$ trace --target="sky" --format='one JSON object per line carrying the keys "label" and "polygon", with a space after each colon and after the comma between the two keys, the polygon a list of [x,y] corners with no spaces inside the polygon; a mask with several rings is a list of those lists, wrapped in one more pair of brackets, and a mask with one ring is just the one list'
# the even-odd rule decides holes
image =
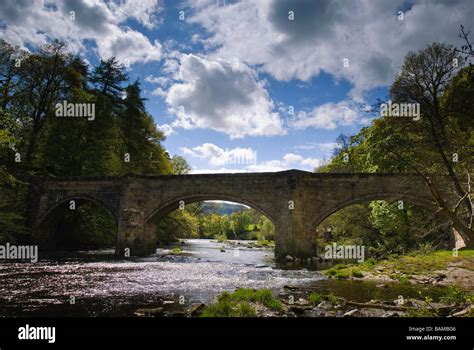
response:
{"label": "sky", "polygon": [[474,30],[474,1],[468,0],[353,0],[198,0],[194,1],[130,0],[110,1],[88,0],[0,0],[0,38],[31,51],[54,39],[64,40],[70,51],[80,55],[93,66],[101,60],[114,56],[125,66],[131,81],[138,79],[142,87],[147,109],[166,136],[164,144],[170,155],[180,155],[186,158],[194,173],[278,171],[292,169],[311,171],[327,162],[337,146],[336,139],[341,133],[353,135],[377,116],[367,112],[377,99],[388,99],[388,90],[409,51],[418,51],[436,40],[460,47],[462,42],[458,36],[461,23],[468,30]]}

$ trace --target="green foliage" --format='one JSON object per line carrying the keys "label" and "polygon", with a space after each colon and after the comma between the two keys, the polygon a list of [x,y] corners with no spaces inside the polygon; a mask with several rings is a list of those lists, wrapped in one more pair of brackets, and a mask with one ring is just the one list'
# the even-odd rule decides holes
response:
{"label": "green foliage", "polygon": [[466,250],[460,251],[455,255],[453,251],[437,250],[427,254],[421,254],[417,255],[410,253],[410,254],[393,257],[378,261],[367,259],[364,263],[358,264],[337,266],[324,271],[325,275],[332,278],[338,278],[341,276],[353,276],[353,271],[359,272],[363,274],[368,273],[376,276],[380,274],[385,276],[389,276],[403,284],[409,284],[414,275],[429,275],[442,270],[446,269],[453,264],[463,269],[474,271],[474,250]]}
{"label": "green foliage", "polygon": [[234,292],[235,293],[224,292],[219,295],[217,299],[217,302],[206,307],[200,317],[255,317],[256,313],[255,308],[249,303],[250,299],[246,297],[248,296],[240,293],[238,297],[234,294],[238,291]]}
{"label": "green foliage", "polygon": [[[456,198],[464,197],[467,170],[472,180],[474,137],[474,67],[470,66],[457,70],[451,64],[457,53],[449,45],[434,43],[421,50],[407,55],[402,69],[390,89],[390,99],[396,103],[419,103],[421,114],[418,122],[406,117],[378,116],[371,125],[362,129],[354,136],[340,135],[337,140],[339,147],[328,164],[317,170],[323,172],[342,172],[415,173],[428,174],[437,186],[456,195],[443,198],[451,212],[457,204]],[[356,205],[343,209],[329,217],[318,229],[319,237],[327,241],[331,240],[342,243],[362,244],[368,247],[367,255],[382,258],[421,249],[418,242],[423,241],[434,248],[445,247],[449,244],[451,216],[436,217],[430,212],[405,203],[402,209],[398,208],[398,203],[389,203],[385,201],[376,201],[369,204]],[[464,200],[456,210],[458,231],[472,236],[472,231],[467,226],[469,219],[468,213],[470,205],[468,200]],[[437,184],[434,175],[448,175],[449,183]],[[453,153],[459,154],[458,162],[452,162],[450,158]]]}
{"label": "green foliage", "polygon": [[408,285],[409,283],[410,285],[410,279],[406,276],[398,273],[393,275],[392,274],[391,278],[396,279],[399,283]]}
{"label": "green foliage", "polygon": [[28,237],[28,230],[24,227],[25,218],[24,214],[27,195],[27,186],[8,173],[5,166],[0,166],[0,245],[8,242],[12,244],[24,242]]}
{"label": "green foliage", "polygon": [[100,206],[90,202],[86,202],[82,203],[78,202],[75,210],[70,210],[68,206],[64,204],[55,209],[55,215],[51,215],[49,219],[43,223],[43,226],[36,238],[41,248],[51,250],[64,250],[68,251],[97,249],[114,247],[116,243],[116,235],[117,229],[115,220],[112,215]]}
{"label": "green foliage", "polygon": [[377,260],[372,257],[369,258],[364,260],[366,261],[363,262],[364,265],[369,267],[372,266],[373,266],[377,264]]}
{"label": "green foliage", "polygon": [[356,264],[337,264],[330,268],[325,270],[324,273],[327,276],[331,278],[342,279],[347,279],[351,277],[356,278],[360,278],[364,277],[364,271],[370,270],[369,266],[373,266],[373,263],[366,264],[364,263],[360,263]]}
{"label": "green foliage", "polygon": [[223,242],[227,241],[227,237],[225,235],[221,234],[222,235],[216,235],[215,238],[219,243],[223,243]]}
{"label": "green foliage", "polygon": [[332,293],[331,293],[326,296],[327,301],[330,303],[334,306],[338,304],[339,303],[339,299]]}
{"label": "green foliage", "polygon": [[191,170],[191,168],[184,157],[175,155],[171,159],[171,165],[173,170],[172,173],[177,175],[188,174]]}
{"label": "green foliage", "polygon": [[351,276],[353,277],[360,278],[364,277],[364,275],[361,271],[353,269],[351,272]]}
{"label": "green foliage", "polygon": [[[2,187],[0,191],[0,230],[3,240],[23,240],[27,233],[23,226],[25,219],[27,185],[15,179],[26,179],[30,175],[53,176],[96,176],[119,175],[127,173],[154,174],[171,174],[172,170],[171,161],[160,143],[164,140],[163,134],[157,130],[152,117],[146,112],[139,81],[129,84],[125,70],[114,57],[103,61],[89,73],[89,67],[80,57],[70,54],[64,44],[56,41],[46,45],[32,53],[13,47],[0,39],[0,69],[4,78],[0,83],[0,158]],[[61,222],[57,222],[42,233],[45,238],[55,234],[60,240],[57,245],[72,249],[73,241],[80,250],[115,245],[115,233],[112,241],[111,234],[114,224],[107,213],[84,205],[73,214],[66,212]],[[89,120],[85,117],[56,117],[55,106],[65,101],[69,103],[86,103],[95,107],[95,118]],[[17,56],[23,62],[19,68],[13,65]],[[14,162],[15,151],[21,156],[21,163]],[[126,162],[126,154],[130,154],[130,162]],[[62,241],[67,238],[71,239],[69,243]],[[53,233],[52,229],[64,231]],[[66,229],[66,224],[75,225]]]}
{"label": "green foliage", "polygon": [[323,299],[323,298],[320,294],[316,292],[312,292],[309,296],[309,301],[313,306],[317,306]]}
{"label": "green foliage", "polygon": [[425,297],[423,301],[423,304],[419,305],[416,309],[412,309],[408,310],[405,316],[406,317],[439,317],[439,313],[438,310],[431,305],[432,299],[429,297]]}
{"label": "green foliage", "polygon": [[171,253],[175,255],[180,255],[182,253],[182,249],[179,247],[174,247],[171,249]]}
{"label": "green foliage", "polygon": [[463,306],[468,305],[474,303],[474,294],[468,291],[462,290],[455,286],[451,286],[448,290],[446,294],[442,297],[440,299],[441,302],[451,305],[453,304],[455,305],[459,305]]}
{"label": "green foliage", "polygon": [[335,273],[334,277],[338,279],[346,279],[350,277],[350,272],[345,270],[339,270]]}
{"label": "green foliage", "polygon": [[198,236],[199,223],[197,217],[187,210],[178,210],[173,212],[160,221],[157,226],[156,235],[158,244],[163,245],[167,245],[178,240],[178,238],[197,238]]}
{"label": "green foliage", "polygon": [[256,210],[250,209],[246,209],[227,215],[218,215],[214,213],[201,213],[199,216],[199,235],[203,238],[213,238],[222,241],[229,239],[257,239],[267,245],[268,239],[274,238],[274,227],[270,220],[263,216],[257,214]]}
{"label": "green foliage", "polygon": [[272,296],[272,292],[268,289],[257,290],[241,288],[235,291],[235,292],[231,294],[231,299],[235,301],[246,301],[251,302],[260,303],[272,310],[278,311],[282,309],[282,305],[280,301]]}
{"label": "green foliage", "polygon": [[230,298],[230,293],[226,292],[220,294],[216,303],[206,306],[201,315],[201,317],[238,317],[238,312],[235,305]]}
{"label": "green foliage", "polygon": [[254,307],[248,303],[244,302],[240,303],[239,302],[238,311],[237,309],[238,315],[238,317],[256,317],[257,315]]}
{"label": "green foliage", "polygon": [[259,241],[267,241],[274,240],[275,234],[275,227],[273,223],[265,216],[261,216],[259,224],[260,229],[258,235]]}

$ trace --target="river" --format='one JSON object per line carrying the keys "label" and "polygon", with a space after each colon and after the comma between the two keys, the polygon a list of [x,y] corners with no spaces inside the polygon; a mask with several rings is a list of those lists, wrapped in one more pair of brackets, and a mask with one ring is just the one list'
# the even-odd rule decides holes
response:
{"label": "river", "polygon": [[155,255],[144,258],[117,259],[113,254],[113,250],[84,252],[40,259],[37,263],[0,263],[0,316],[133,316],[138,308],[150,308],[165,304],[178,306],[180,302],[187,306],[197,303],[209,303],[222,291],[232,291],[239,287],[254,288],[268,288],[278,293],[286,286],[294,286],[326,292],[332,291],[337,295],[363,301],[376,297],[384,299],[396,298],[401,292],[405,296],[416,295],[418,291],[414,288],[400,290],[396,287],[381,291],[375,283],[327,280],[318,269],[291,269],[278,267],[273,261],[273,251],[265,248],[250,248],[244,243],[230,245],[208,240],[188,239],[181,246],[182,254],[173,256],[168,249],[158,249]]}

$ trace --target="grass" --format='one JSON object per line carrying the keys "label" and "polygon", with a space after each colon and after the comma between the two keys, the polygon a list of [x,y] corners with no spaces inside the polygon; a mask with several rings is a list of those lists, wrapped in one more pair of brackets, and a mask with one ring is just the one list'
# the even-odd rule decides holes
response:
{"label": "grass", "polygon": [[329,302],[330,304],[334,306],[339,304],[339,299],[332,293],[331,293],[327,295],[323,295],[316,292],[312,292],[309,296],[308,299],[310,303],[314,306],[316,306],[320,303],[325,300]]}
{"label": "grass", "polygon": [[276,311],[280,311],[282,309],[282,305],[280,301],[274,297],[273,298],[272,292],[268,289],[257,290],[242,288],[235,290],[235,292],[230,295],[236,302],[242,301],[246,301],[251,302],[260,303],[272,310]]}
{"label": "grass", "polygon": [[338,304],[339,302],[338,298],[332,293],[331,293],[326,296],[327,301],[333,305],[334,306]]}
{"label": "grass", "polygon": [[257,317],[255,307],[251,304],[260,304],[273,311],[282,311],[282,303],[272,295],[271,291],[267,289],[257,290],[241,288],[232,293],[224,292],[217,297],[217,302],[206,307],[201,316],[204,317]]}
{"label": "grass", "polygon": [[226,235],[217,235],[214,237],[218,242],[222,243],[227,241],[227,239]]}
{"label": "grass", "polygon": [[309,301],[313,306],[317,306],[323,299],[323,298],[320,294],[316,292],[312,292],[309,297],[308,299]]}
{"label": "grass", "polygon": [[183,252],[181,248],[179,247],[174,247],[171,249],[171,253],[175,255],[178,255],[182,253]]}
{"label": "grass", "polygon": [[255,308],[247,302],[237,303],[234,302],[229,292],[225,292],[218,296],[217,302],[206,307],[200,317],[255,317],[256,313]]}
{"label": "grass", "polygon": [[265,239],[261,240],[258,240],[258,245],[262,246],[263,247],[274,247],[274,241],[270,241]]}
{"label": "grass", "polygon": [[423,300],[424,304],[420,305],[417,309],[411,309],[406,313],[405,317],[438,317],[439,315],[438,311],[433,307],[431,305],[432,299],[428,297],[427,297]]}
{"label": "grass", "polygon": [[346,279],[352,276],[355,277],[363,277],[363,273],[349,265],[343,264],[338,264],[325,271],[325,274],[330,277],[332,277],[338,279]]}
{"label": "grass", "polygon": [[408,283],[411,276],[418,275],[426,275],[438,270],[445,270],[451,263],[456,263],[458,267],[474,271],[474,250],[462,250],[458,252],[458,256],[455,256],[451,250],[428,251],[428,249],[400,256],[393,256],[385,260],[380,261],[370,258],[359,264],[338,264],[325,271],[326,275],[333,278],[342,279],[353,277],[363,277],[365,273],[384,274],[390,276],[402,283]]}
{"label": "grass", "polygon": [[391,259],[383,261],[379,264],[381,267],[389,269],[402,271],[406,274],[417,275],[421,275],[438,270],[445,269],[452,262],[460,263],[459,267],[468,269],[469,270],[474,270],[474,250],[463,250],[458,252],[458,257],[454,256],[453,252],[444,250],[445,251],[435,251],[431,253],[422,255],[406,255],[398,257],[398,259]]}
{"label": "grass", "polygon": [[397,280],[399,283],[404,284],[410,284],[410,280],[408,276],[402,275],[397,273],[390,276],[393,279]]}
{"label": "grass", "polygon": [[[442,297],[440,297],[439,302],[443,304],[458,307],[464,308],[468,307],[474,303],[474,294],[468,291],[460,289],[456,286],[452,286],[447,289]],[[436,317],[440,316],[439,312],[436,308],[432,306],[432,299],[429,297],[425,297],[422,304],[416,309],[409,310],[406,315],[406,317]],[[472,312],[465,315],[469,317],[474,316]],[[419,292],[421,297],[422,292]]]}
{"label": "grass", "polygon": [[474,303],[474,294],[473,294],[468,291],[462,290],[458,288],[455,286],[451,286],[448,290],[446,294],[442,297],[440,299],[441,302],[450,305],[455,304],[453,305],[458,305],[465,306]]}

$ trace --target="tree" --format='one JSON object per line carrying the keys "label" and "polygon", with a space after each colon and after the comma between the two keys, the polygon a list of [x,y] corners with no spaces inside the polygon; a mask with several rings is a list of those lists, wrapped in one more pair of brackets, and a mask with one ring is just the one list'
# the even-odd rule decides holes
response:
{"label": "tree", "polygon": [[[423,178],[431,193],[433,200],[438,206],[436,214],[440,219],[435,219],[426,213],[406,216],[403,211],[391,211],[393,222],[403,223],[404,218],[408,218],[409,223],[399,226],[398,232],[401,236],[409,224],[412,238],[427,239],[427,236],[419,232],[414,233],[413,227],[422,227],[431,233],[438,232],[442,238],[446,220],[450,221],[455,238],[461,237],[466,243],[472,244],[472,205],[470,181],[473,175],[474,145],[473,119],[474,89],[472,67],[456,68],[457,51],[447,45],[435,43],[418,52],[411,52],[407,55],[402,69],[389,90],[392,104],[414,103],[420,105],[420,117],[418,121],[413,118],[384,116],[374,119],[371,125],[360,130],[359,134],[343,140],[345,152],[350,155],[350,168],[338,151],[335,156],[322,170],[333,172],[344,171],[394,173],[410,173]],[[381,223],[380,217],[389,212],[385,210],[378,210],[372,205],[372,219]],[[334,216],[341,218],[345,228],[349,225],[342,216],[347,215],[338,213]],[[379,230],[384,229],[373,221],[369,224]]]}
{"label": "tree", "polygon": [[271,221],[265,216],[261,216],[261,220],[259,225],[260,227],[260,233],[259,231],[262,240],[274,240],[275,231],[275,227]]}
{"label": "tree", "polygon": [[125,97],[121,102],[123,109],[118,115],[120,130],[122,137],[122,155],[128,154],[131,161],[123,163],[122,173],[151,174],[168,174],[172,173],[172,165],[160,143],[165,139],[162,132],[157,129],[152,117],[146,111],[144,103],[145,99],[141,97],[141,89],[138,80],[125,88]]}
{"label": "tree", "polygon": [[171,163],[173,170],[173,174],[181,175],[184,174],[188,174],[191,170],[191,168],[184,157],[176,155],[171,158]]}
{"label": "tree", "polygon": [[[460,178],[467,175],[466,179],[469,183],[471,169],[465,167],[472,159],[472,149],[468,150],[468,145],[462,142],[471,138],[474,122],[466,123],[466,118],[453,113],[445,107],[448,102],[442,103],[444,94],[450,89],[456,75],[464,73],[458,72],[457,65],[452,63],[460,59],[454,47],[435,43],[417,53],[409,53],[406,58],[401,72],[390,89],[392,100],[398,103],[419,103],[421,114],[421,120],[417,123],[406,122],[401,124],[401,132],[407,135],[412,135],[409,145],[413,150],[401,149],[392,143],[388,144],[392,153],[399,157],[402,162],[406,162],[409,167],[425,180],[439,208],[438,213],[451,220],[456,233],[460,234],[466,245],[472,245],[474,241],[474,234],[472,227],[473,208],[471,199],[470,186],[465,187]],[[442,195],[439,189],[442,184],[434,178],[433,174],[440,175],[447,175],[452,187],[452,195],[459,197],[454,201],[449,197]],[[466,208],[459,217],[458,209],[461,204]],[[460,129],[459,125],[464,125],[465,130]],[[463,158],[458,162],[459,157]]]}
{"label": "tree", "polygon": [[68,92],[68,85],[65,78],[66,72],[66,68],[71,61],[72,56],[66,53],[66,49],[64,44],[56,41],[51,44],[44,45],[38,52],[27,56],[23,60],[18,71],[18,84],[17,84],[13,108],[22,120],[23,124],[30,126],[25,130],[28,135],[25,135],[26,147],[25,159],[28,164],[32,165],[33,156],[36,150],[38,140],[41,136],[45,123],[49,116],[54,115],[54,107],[57,102],[63,99]]}
{"label": "tree", "polygon": [[0,160],[2,165],[0,165],[0,243],[3,244],[9,242],[13,244],[18,242],[24,241],[24,237],[29,233],[24,224],[25,220],[26,198],[27,187],[25,183],[21,182],[10,173],[7,168],[8,160],[11,156],[12,151],[9,146],[16,141],[7,130],[0,130]]}
{"label": "tree", "polygon": [[122,83],[127,80],[127,76],[125,72],[123,67],[115,57],[112,57],[106,60],[101,60],[99,66],[95,68],[91,76],[90,81],[95,87],[102,95],[114,97],[115,99],[119,99],[121,97],[123,90]]}

